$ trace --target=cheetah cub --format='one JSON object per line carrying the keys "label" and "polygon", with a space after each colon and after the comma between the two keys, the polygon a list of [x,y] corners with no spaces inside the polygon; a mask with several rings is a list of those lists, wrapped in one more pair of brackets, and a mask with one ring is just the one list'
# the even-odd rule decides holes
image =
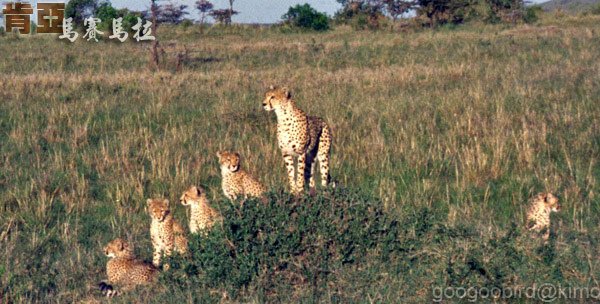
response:
{"label": "cheetah cub", "polygon": [[[106,245],[103,249],[104,253],[109,259],[106,266],[106,270],[109,284],[122,285],[124,290],[129,290],[136,286],[150,283],[156,280],[158,271],[153,265],[137,259],[134,254],[134,247],[119,237]],[[106,294],[109,298],[117,293],[112,286],[103,282],[99,284],[102,291],[107,291]]]}
{"label": "cheetah cub", "polygon": [[[279,88],[272,86],[266,93],[262,104],[265,111],[274,111],[277,118],[277,131],[278,145],[282,153],[286,167],[291,191],[296,194],[303,191],[305,182],[308,178],[311,191],[315,190],[315,180],[314,176],[316,160],[320,162],[321,184],[324,188],[330,183],[329,168],[332,135],[330,129],[326,122],[320,118],[306,115],[295,103],[290,92],[287,88]],[[294,157],[298,157],[297,172],[294,163]]]}
{"label": "cheetah cub", "polygon": [[181,254],[187,254],[188,243],[184,230],[180,224],[175,221],[171,213],[168,200],[164,199],[147,199],[147,208],[152,220],[150,231],[152,244],[154,249],[153,256],[153,265],[157,267],[160,265],[161,255],[170,256],[174,250]]}
{"label": "cheetah cub", "polygon": [[239,153],[226,151],[222,151],[217,153],[220,165],[222,177],[222,189],[225,196],[231,200],[235,200],[239,197],[247,198],[248,197],[261,197],[266,190],[264,186],[254,178],[251,174],[240,168],[241,161]]}
{"label": "cheetah cub", "polygon": [[527,218],[527,228],[538,233],[544,232],[543,237],[544,241],[548,239],[550,230],[550,216],[551,212],[557,212],[561,209],[557,197],[550,193],[539,193],[530,203],[526,218]]}
{"label": "cheetah cub", "polygon": [[204,188],[193,186],[184,192],[180,198],[181,205],[190,207],[189,227],[191,233],[205,232],[211,228],[220,217],[219,213],[209,205]]}

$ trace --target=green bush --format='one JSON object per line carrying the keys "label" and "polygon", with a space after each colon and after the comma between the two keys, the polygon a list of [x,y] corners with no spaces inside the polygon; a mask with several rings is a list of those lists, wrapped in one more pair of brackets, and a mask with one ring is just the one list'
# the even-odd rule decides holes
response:
{"label": "green bush", "polygon": [[289,8],[288,12],[284,15],[282,17],[287,23],[297,27],[316,30],[317,31],[325,31],[330,28],[329,23],[329,19],[325,13],[318,12],[308,4],[301,5],[300,4]]}
{"label": "green bush", "polygon": [[179,24],[183,29],[186,29],[192,26],[193,26],[193,21],[189,19],[186,19]]}
{"label": "green bush", "polygon": [[[549,243],[533,238],[518,225],[514,224],[503,231],[485,235],[467,220],[448,225],[446,211],[426,207],[416,208],[407,206],[405,210],[397,210],[402,216],[382,210],[382,203],[377,199],[351,192],[337,190],[314,197],[295,198],[286,194],[270,195],[267,203],[251,200],[242,207],[226,202],[220,203],[224,221],[206,236],[192,235],[190,239],[190,257],[176,256],[169,258],[170,270],[160,274],[161,285],[167,288],[162,296],[196,302],[216,302],[225,294],[233,301],[286,302],[322,301],[355,302],[363,298],[366,292],[383,289],[391,282],[402,282],[404,299],[423,299],[422,293],[431,294],[433,288],[513,288],[520,286],[532,286],[542,282],[581,285],[580,280],[562,278],[563,271],[589,271],[587,264],[574,262],[571,255],[558,254],[556,247],[556,234],[552,232]],[[570,253],[584,259],[585,250],[576,250]],[[330,293],[333,289],[337,292],[334,298]]]}
{"label": "green bush", "polygon": [[526,23],[532,23],[536,22],[539,18],[539,16],[543,11],[542,7],[538,5],[534,5],[532,6],[528,6],[525,10],[524,16],[523,17],[523,21]]}
{"label": "green bush", "polygon": [[124,15],[123,20],[123,26],[126,31],[130,31],[133,26],[136,25],[138,20],[137,19],[139,16],[136,14],[132,13],[128,13]]}
{"label": "green bush", "polygon": [[95,16],[101,20],[101,22],[99,26],[99,28],[104,29],[111,29],[112,31],[112,25],[113,19],[115,19],[119,17],[118,11],[112,6],[110,2],[102,2],[98,7],[95,13]]}
{"label": "green bush", "polygon": [[390,219],[383,211],[381,201],[368,199],[355,194],[338,191],[320,196],[297,199],[287,195],[271,195],[268,205],[255,201],[247,201],[242,208],[228,203],[222,212],[224,219],[222,226],[215,229],[206,237],[194,235],[190,241],[191,260],[175,258],[170,261],[172,270],[164,274],[165,285],[177,289],[188,284],[203,286],[212,289],[226,290],[231,297],[238,298],[240,291],[252,285],[260,285],[268,294],[284,286],[324,284],[330,279],[330,275],[339,271],[347,265],[365,262],[370,251],[378,251],[378,259],[388,258],[392,252],[400,250],[403,244],[398,236],[399,228],[397,221]]}
{"label": "green bush", "polygon": [[73,18],[73,23],[77,25],[83,24],[84,19],[96,13],[98,6],[98,0],[69,0],[65,8],[64,15],[65,18]]}
{"label": "green bush", "polygon": [[600,3],[598,4],[593,7],[592,6],[591,13],[595,15],[600,15]]}

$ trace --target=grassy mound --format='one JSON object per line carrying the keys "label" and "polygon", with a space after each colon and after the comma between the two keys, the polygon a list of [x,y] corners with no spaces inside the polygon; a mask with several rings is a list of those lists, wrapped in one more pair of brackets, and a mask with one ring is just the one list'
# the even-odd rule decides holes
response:
{"label": "grassy mound", "polygon": [[[171,299],[217,302],[225,295],[232,301],[296,301],[355,302],[372,296],[384,301],[392,301],[397,297],[415,300],[436,300],[442,290],[447,287],[468,289],[507,290],[544,283],[585,285],[585,281],[565,275],[573,269],[584,273],[590,270],[588,264],[572,260],[573,255],[585,260],[585,251],[573,251],[558,255],[554,235],[547,244],[537,241],[515,224],[501,235],[488,235],[466,223],[450,226],[446,224],[446,212],[424,208],[413,210],[404,210],[405,218],[394,218],[382,209],[383,204],[377,199],[347,191],[337,191],[313,197],[294,198],[284,194],[271,194],[268,204],[248,200],[243,207],[223,203],[224,221],[206,236],[195,235],[190,238],[191,256],[170,258],[171,269],[161,275],[164,300]],[[572,243],[570,248],[579,248]]]}

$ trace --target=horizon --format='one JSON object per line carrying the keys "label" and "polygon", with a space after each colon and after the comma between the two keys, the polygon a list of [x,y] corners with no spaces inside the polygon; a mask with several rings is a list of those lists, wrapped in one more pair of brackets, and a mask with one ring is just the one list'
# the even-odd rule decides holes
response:
{"label": "horizon", "polygon": [[[233,16],[232,22],[242,24],[274,24],[282,21],[281,17],[287,12],[289,8],[298,4],[303,4],[307,3],[320,12],[326,13],[330,18],[342,7],[336,0],[282,0],[278,1],[262,0],[239,0],[234,3],[233,8],[240,13]],[[136,0],[115,0],[109,2],[117,9],[125,8],[136,11],[142,11],[149,9],[150,1],[145,1],[141,2]],[[194,7],[195,0],[180,0],[171,2],[188,6],[186,10],[189,14],[185,17],[195,21],[199,20],[199,13]],[[216,9],[229,8],[228,0],[215,0],[211,1]],[[21,1],[34,4],[41,3],[52,3],[61,2],[68,3],[68,1],[62,1],[43,0],[39,1]],[[31,19],[37,24],[37,12],[35,12]],[[535,4],[546,2],[545,0],[533,0],[532,3]],[[14,1],[0,1],[3,5]],[[207,17],[208,22],[215,21],[211,18]],[[0,19],[4,19],[1,15]]]}

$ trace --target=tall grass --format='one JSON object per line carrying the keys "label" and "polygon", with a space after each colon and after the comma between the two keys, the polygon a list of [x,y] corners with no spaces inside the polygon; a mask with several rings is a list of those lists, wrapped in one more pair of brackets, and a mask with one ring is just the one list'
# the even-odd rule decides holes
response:
{"label": "tall grass", "polygon": [[[236,27],[226,30],[216,28],[201,36],[198,28],[161,28],[160,37],[168,54],[185,45],[192,53],[180,72],[147,70],[147,44],[79,41],[72,44],[43,35],[0,38],[0,298],[4,302],[44,301],[49,302],[90,301],[99,297],[93,285],[105,277],[101,247],[115,237],[131,237],[141,258],[150,258],[149,218],[143,210],[146,197],[169,197],[174,203],[182,191],[192,184],[206,187],[215,206],[223,211],[229,208],[220,191],[220,178],[215,152],[221,149],[236,149],[244,157],[244,166],[277,193],[286,187],[285,169],[275,139],[275,117],[259,108],[263,92],[271,84],[289,85],[299,106],[311,114],[321,116],[334,128],[332,175],[340,185],[378,201],[388,217],[399,220],[412,219],[423,207],[437,214],[435,225],[471,231],[467,240],[453,239],[447,230],[439,232],[453,250],[443,251],[426,266],[443,272],[432,281],[429,271],[416,264],[387,275],[383,265],[366,261],[354,264],[338,275],[353,283],[339,290],[347,293],[355,285],[366,300],[393,301],[400,295],[417,302],[430,299],[429,284],[464,284],[470,273],[458,280],[445,264],[479,254],[496,262],[495,249],[478,244],[478,240],[495,240],[522,225],[527,199],[539,191],[551,191],[558,195],[564,208],[556,218],[558,230],[552,251],[559,258],[548,263],[552,267],[571,256],[585,257],[583,265],[562,264],[562,281],[598,285],[598,250],[600,154],[600,23],[596,16],[544,20],[536,26],[475,26],[401,33],[383,32],[355,32],[343,27],[326,33],[280,33],[277,29]],[[514,270],[520,276],[533,276],[544,253],[523,249],[534,245],[516,244],[531,263]],[[433,234],[425,236],[420,255],[437,250]],[[145,302],[153,299],[152,291],[142,290],[132,296]],[[237,299],[256,300],[265,299],[250,289]],[[175,217],[185,222],[185,208],[174,206]],[[194,287],[176,293],[187,301]],[[157,289],[161,299],[169,299],[171,290]],[[404,284],[423,288],[416,291],[400,290]],[[322,295],[312,300],[335,301]],[[360,300],[359,294],[341,299]],[[296,301],[293,293],[283,301]]]}

